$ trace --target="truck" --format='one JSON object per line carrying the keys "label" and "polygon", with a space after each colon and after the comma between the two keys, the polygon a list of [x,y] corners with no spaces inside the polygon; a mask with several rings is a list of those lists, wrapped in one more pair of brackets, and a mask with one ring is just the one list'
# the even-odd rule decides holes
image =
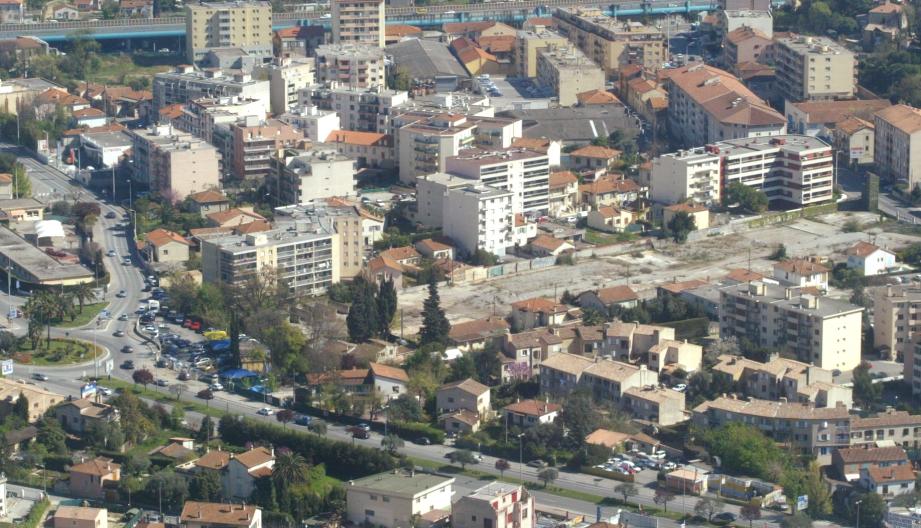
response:
{"label": "truck", "polygon": [[150,299],[147,304],[148,308],[148,312],[153,312],[155,313],[159,312],[161,306],[159,300]]}

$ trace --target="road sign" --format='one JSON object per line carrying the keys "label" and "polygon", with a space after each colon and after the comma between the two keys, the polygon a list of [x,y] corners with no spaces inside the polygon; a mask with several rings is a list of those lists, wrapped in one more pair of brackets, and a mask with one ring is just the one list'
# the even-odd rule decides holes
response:
{"label": "road sign", "polygon": [[80,395],[81,399],[86,398],[95,394],[97,390],[96,382],[93,382],[82,385],[80,388]]}
{"label": "road sign", "polygon": [[14,364],[12,359],[7,359],[0,362],[0,373],[4,376],[9,376],[13,374],[14,370]]}
{"label": "road sign", "polygon": [[107,374],[112,372],[114,369],[114,359],[110,359],[105,362],[104,366],[104,370]]}
{"label": "road sign", "polygon": [[808,495],[797,496],[795,511],[802,511],[807,509],[809,504]]}

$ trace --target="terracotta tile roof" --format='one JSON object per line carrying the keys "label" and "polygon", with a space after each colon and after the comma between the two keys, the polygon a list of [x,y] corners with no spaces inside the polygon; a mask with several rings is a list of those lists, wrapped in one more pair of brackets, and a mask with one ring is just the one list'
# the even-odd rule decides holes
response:
{"label": "terracotta tile roof", "polygon": [[774,68],[754,61],[743,61],[735,65],[734,69],[743,80],[747,80],[759,76],[771,76],[775,74]]}
{"label": "terracotta tile roof", "polygon": [[622,152],[616,149],[601,146],[589,145],[578,149],[570,153],[571,156],[585,157],[589,158],[610,159],[615,158],[620,156]]}
{"label": "terracotta tile roof", "polygon": [[372,362],[369,366],[372,375],[400,381],[404,382],[408,382],[409,380],[408,376],[404,370],[400,368],[382,364]]}
{"label": "terracotta tile roof", "polygon": [[430,252],[435,252],[442,251],[451,250],[454,248],[452,246],[436,241],[432,239],[424,239],[416,242],[417,245],[421,246]]}
{"label": "terracotta tile roof", "polygon": [[599,428],[585,437],[585,443],[593,445],[599,445],[613,449],[624,444],[631,436],[628,434]]}
{"label": "terracotta tile roof", "polygon": [[688,290],[697,288],[708,284],[707,281],[696,279],[669,283],[658,286],[661,289],[669,292],[675,294]]}
{"label": "terracotta tile roof", "polygon": [[412,35],[420,34],[423,32],[421,28],[415,26],[403,24],[388,24],[385,29],[385,36],[402,37]]}
{"label": "terracotta tile roof", "polygon": [[578,93],[577,98],[578,102],[584,105],[605,104],[616,104],[622,102],[613,94],[605,90],[597,89],[586,91],[587,92]]}
{"label": "terracotta tile roof", "polygon": [[256,478],[260,478],[269,477],[272,475],[273,469],[266,466],[264,466],[257,469],[248,472],[252,477]]}
{"label": "terracotta tile roof", "polygon": [[678,203],[666,207],[667,210],[674,212],[680,212],[695,213],[704,211],[708,210],[707,207],[702,205],[689,203]]}
{"label": "terracotta tile roof", "polygon": [[744,41],[755,38],[770,42],[771,42],[771,38],[759,30],[748,26],[742,26],[726,34],[725,39],[733,44],[737,44]]}
{"label": "terracotta tile roof", "polygon": [[55,88],[50,88],[35,97],[34,104],[38,105],[43,104],[54,104],[66,106],[89,105],[89,102],[82,98],[68,93],[65,91]]}
{"label": "terracotta tile roof", "polygon": [[391,258],[395,261],[400,262],[408,260],[421,258],[421,254],[412,246],[406,246],[402,247],[392,248],[380,252],[379,255],[385,257]]}
{"label": "terracotta tile roof", "polygon": [[480,47],[486,51],[493,54],[498,53],[507,53],[512,51],[517,41],[517,37],[512,35],[498,35],[494,36],[480,36],[477,41]]}
{"label": "terracotta tile roof", "polygon": [[583,356],[566,353],[561,353],[553,355],[542,362],[541,367],[555,370],[579,377],[588,367],[595,362],[591,359]]}
{"label": "terracotta tile roof", "polygon": [[224,468],[229,463],[230,457],[230,453],[222,450],[217,450],[213,451],[209,451],[196,460],[195,460],[194,465],[201,468],[219,470]]}
{"label": "terracotta tile roof", "polygon": [[902,447],[896,446],[889,447],[862,447],[840,448],[836,451],[845,464],[866,463],[872,463],[876,464],[884,462],[903,461],[907,463],[908,459],[906,452]]}
{"label": "terracotta tile roof", "polygon": [[107,114],[101,110],[94,108],[91,107],[82,109],[73,112],[72,115],[75,119],[94,117],[103,117]]}
{"label": "terracotta tile roof", "polygon": [[177,460],[184,459],[194,455],[194,451],[174,442],[157,450],[157,454],[158,454]]}
{"label": "terracotta tile roof", "polygon": [[740,415],[769,419],[798,420],[843,420],[849,418],[849,410],[844,407],[814,407],[810,404],[806,404],[795,402],[779,402],[756,399],[741,400],[721,396],[714,400],[703,403],[694,408],[694,414],[708,413],[711,409]]}
{"label": "terracotta tile roof", "polygon": [[106,518],[105,509],[75,506],[65,506],[63,505],[58,507],[53,516],[57,525],[58,518],[64,523],[71,521],[70,525],[77,524],[75,521],[95,521],[100,514],[103,513],[103,518]]}
{"label": "terracotta tile roof", "polygon": [[855,116],[864,119],[870,119],[874,114],[892,107],[890,100],[884,99],[870,99],[865,100],[823,101],[811,101],[796,103],[791,103],[791,105],[808,116],[808,123],[825,124],[832,124],[837,123],[851,116]]}
{"label": "terracotta tile roof", "polygon": [[159,114],[162,119],[170,120],[179,118],[183,113],[183,105],[179,103],[175,103],[164,107],[159,110]]}
{"label": "terracotta tile roof", "polygon": [[605,206],[599,207],[597,211],[603,218],[607,219],[621,217],[624,211],[614,206],[608,205],[610,206]]}
{"label": "terracotta tile roof", "polygon": [[396,271],[402,274],[404,270],[403,265],[386,255],[380,255],[368,261],[368,268],[371,273],[375,274],[386,268]]}
{"label": "terracotta tile roof", "polygon": [[669,81],[684,92],[698,105],[702,107],[717,120],[727,123],[747,125],[784,125],[785,117],[769,106],[736,78],[724,70],[702,64],[695,64],[665,72]]}
{"label": "terracotta tile roof", "polygon": [[638,64],[632,64],[624,65],[620,70],[620,76],[623,78],[628,78],[638,74],[643,71],[643,67]]}
{"label": "terracotta tile roof", "polygon": [[504,335],[509,328],[508,323],[502,318],[497,317],[491,318],[479,319],[465,322],[452,324],[449,333],[449,339],[456,343],[462,343]]}
{"label": "terracotta tile roof", "polygon": [[353,368],[353,369],[319,373],[311,373],[307,375],[307,384],[313,386],[328,383],[337,383],[343,385],[362,385],[368,376],[369,370]]}
{"label": "terracotta tile roof", "polygon": [[159,228],[146,234],[146,238],[148,242],[157,247],[161,247],[172,242],[183,244],[188,246],[192,245],[184,237],[174,232],[161,228]]}
{"label": "terracotta tile roof", "polygon": [[820,264],[808,260],[800,259],[788,259],[775,264],[774,267],[785,271],[799,274],[828,273],[830,270],[826,267]]}
{"label": "terracotta tile roof", "polygon": [[475,425],[480,422],[479,414],[467,409],[461,409],[447,414],[442,417],[441,420],[448,419],[453,419],[471,426]]}
{"label": "terracotta tile roof", "polygon": [[905,411],[892,411],[875,416],[863,418],[854,416],[851,421],[851,429],[871,429],[885,427],[912,426],[915,427],[921,426],[921,415],[910,414]]}
{"label": "terracotta tile roof", "polygon": [[73,466],[70,471],[74,473],[86,474],[98,476],[106,476],[114,473],[120,469],[120,465],[112,461],[112,459],[101,457],[96,458]]}
{"label": "terracotta tile roof", "polygon": [[0,184],[11,184],[12,182],[12,175],[8,173],[0,173]]}
{"label": "terracotta tile roof", "polygon": [[275,459],[274,454],[272,450],[264,447],[257,447],[236,456],[233,459],[239,462],[248,468],[264,464]]}
{"label": "terracotta tile roof", "polygon": [[540,297],[533,298],[515,302],[511,304],[512,308],[519,311],[529,312],[552,313],[566,312],[566,307],[549,298]]}
{"label": "terracotta tile roof", "polygon": [[441,391],[455,388],[473,395],[475,396],[479,396],[490,391],[489,387],[478,382],[468,377],[467,379],[443,385],[437,389]]}
{"label": "terracotta tile roof", "polygon": [[497,61],[496,57],[477,46],[471,46],[458,49],[455,50],[460,61],[465,65],[477,61]]}
{"label": "terracotta tile roof", "polygon": [[344,143],[365,146],[369,146],[392,147],[392,139],[390,135],[372,132],[366,132],[346,130],[335,130],[328,135],[324,142],[327,143]]}
{"label": "terracotta tile roof", "polygon": [[849,256],[865,257],[880,249],[879,247],[873,244],[863,241],[859,241],[858,243],[851,247],[846,250],[846,254]]}
{"label": "terracotta tile roof", "polygon": [[586,368],[583,374],[589,374],[595,377],[620,383],[628,379],[640,371],[639,367],[629,364],[616,361],[606,360],[599,360]]}
{"label": "terracotta tile roof", "polygon": [[511,146],[517,148],[525,148],[527,149],[545,153],[551,144],[551,140],[547,138],[531,138],[522,137],[518,138],[514,138],[512,142]]}
{"label": "terracotta tile roof", "polygon": [[554,24],[554,19],[551,17],[533,17],[525,20],[523,24],[523,28],[536,27],[552,27]]}
{"label": "terracotta tile roof", "polygon": [[631,287],[624,285],[619,285],[600,289],[595,293],[601,301],[605,304],[620,303],[628,301],[637,300],[638,296],[635,291],[633,291]]}
{"label": "terracotta tile roof", "polygon": [[886,2],[869,10],[869,13],[878,14],[888,14],[899,13],[903,11],[902,6],[894,3]]}
{"label": "terracotta tile roof", "polygon": [[559,239],[549,235],[539,235],[529,243],[533,247],[544,249],[551,252],[555,251],[564,245],[569,243],[567,241]]}
{"label": "terracotta tile roof", "polygon": [[187,197],[197,203],[202,204],[222,203],[229,202],[229,199],[221,193],[213,190],[207,190],[191,194]]}
{"label": "terracotta tile roof", "polygon": [[915,481],[915,474],[909,464],[900,464],[902,465],[883,467],[871,466],[866,469],[867,474],[872,481],[878,484],[883,483]]}
{"label": "terracotta tile roof", "polygon": [[184,524],[193,523],[207,525],[238,526],[250,526],[258,508],[252,505],[211,503],[188,501],[184,504],[179,520]]}
{"label": "terracotta tile roof", "polygon": [[578,182],[578,177],[570,171],[558,171],[551,173],[549,180],[549,187],[554,188],[563,187],[570,184]]}
{"label": "terracotta tile roof", "polygon": [[606,177],[601,177],[592,182],[583,184],[579,186],[579,192],[594,194],[619,193],[629,193],[639,191],[641,188],[634,180],[630,179]]}
{"label": "terracotta tile roof", "polygon": [[152,100],[153,96],[152,91],[148,90],[136,90],[128,86],[110,86],[105,89],[104,94],[107,98],[117,100],[139,101]]}
{"label": "terracotta tile roof", "polygon": [[265,220],[265,218],[256,213],[237,208],[233,208],[225,211],[221,211],[208,214],[206,217],[216,223],[222,225],[239,217],[248,217],[254,220]]}
{"label": "terracotta tile roof", "polygon": [[846,119],[836,124],[836,129],[847,135],[852,135],[857,132],[864,129],[874,130],[875,128],[874,124],[870,122],[855,116],[851,116]]}
{"label": "terracotta tile roof", "polygon": [[544,402],[532,399],[528,399],[503,407],[508,412],[529,416],[540,417],[559,412],[561,405],[554,403]]}
{"label": "terracotta tile roof", "polygon": [[514,221],[514,225],[515,227],[519,227],[523,226],[527,224],[527,221],[523,213],[515,213],[513,220]]}
{"label": "terracotta tile roof", "polygon": [[765,278],[763,274],[740,268],[736,268],[731,270],[725,277],[738,282],[746,282],[759,281]]}

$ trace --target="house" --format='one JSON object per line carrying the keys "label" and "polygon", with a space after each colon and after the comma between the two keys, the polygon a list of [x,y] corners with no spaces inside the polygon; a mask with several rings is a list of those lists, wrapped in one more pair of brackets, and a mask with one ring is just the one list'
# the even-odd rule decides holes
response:
{"label": "house", "polygon": [[870,243],[861,241],[846,250],[847,262],[847,267],[851,269],[855,269],[861,272],[865,276],[878,275],[886,272],[896,266],[896,256],[894,253]]}
{"label": "house", "polygon": [[666,474],[665,486],[676,493],[696,495],[704,495],[707,491],[708,479],[706,473],[695,469],[681,468]]}
{"label": "house", "polygon": [[161,263],[183,263],[189,260],[189,250],[191,243],[179,234],[162,228],[158,228],[146,234],[146,244],[144,248],[149,261]]}
{"label": "house", "polygon": [[115,463],[110,459],[102,457],[97,458],[72,466],[70,472],[69,488],[72,495],[83,498],[106,499],[106,482],[114,483],[120,481],[120,465]]}
{"label": "house", "polygon": [[628,309],[636,306],[639,298],[635,291],[630,286],[624,285],[618,285],[599,289],[586,291],[579,294],[577,298],[577,304],[584,309],[588,308],[594,309],[608,314],[612,308]]}
{"label": "house", "polygon": [[372,281],[377,284],[387,281],[392,281],[395,289],[399,290],[403,288],[402,277],[405,269],[403,265],[389,257],[380,255],[369,260],[364,274]]}
{"label": "house", "polygon": [[453,528],[535,528],[537,524],[536,505],[533,497],[525,487],[497,481],[488,484],[459,499],[453,506],[451,524]]}
{"label": "house", "polygon": [[463,352],[468,353],[482,349],[492,343],[496,343],[508,333],[509,326],[505,319],[498,317],[491,317],[452,324],[449,334],[449,341]]}
{"label": "house", "polygon": [[466,410],[485,418],[491,413],[490,388],[470,378],[464,380],[446,384],[439,387],[436,393],[436,411],[440,413],[451,412],[459,410]]}
{"label": "house", "polygon": [[82,434],[101,423],[119,421],[119,414],[118,410],[107,404],[97,402],[84,398],[67,401],[53,409],[54,415],[65,431],[77,434]]}
{"label": "house", "polygon": [[567,345],[572,343],[574,333],[565,328],[538,328],[513,334],[507,334],[502,348],[504,355],[500,357],[502,361],[501,382],[506,383],[518,379],[529,379],[538,374],[541,363],[548,358],[565,350],[563,336],[559,335],[565,332],[568,339]]}
{"label": "house", "polygon": [[852,407],[852,388],[835,384],[832,371],[811,364],[775,356],[770,357],[768,361],[763,363],[739,356],[727,355],[720,355],[711,370],[714,380],[725,382],[736,387],[738,391],[746,395],[761,399],[778,401],[782,399],[811,404],[817,407],[834,407],[840,404],[848,408]]}
{"label": "house", "polygon": [[152,455],[159,455],[178,462],[184,462],[195,457],[196,454],[193,447],[187,447],[179,442],[173,441],[166,445],[158,447],[147,454]]}
{"label": "house", "polygon": [[57,508],[53,515],[53,528],[108,528],[108,511],[104,508],[98,508],[74,506],[66,506],[62,505]]}
{"label": "house", "polygon": [[622,208],[638,205],[636,203],[647,196],[647,189],[640,186],[635,180],[611,175],[606,175],[579,186],[579,190],[581,203],[596,210],[603,206],[616,206]]}
{"label": "house", "polygon": [[241,338],[239,344],[240,368],[258,373],[266,373],[269,369],[270,357],[271,353],[267,346],[252,338]]}
{"label": "house", "polygon": [[0,200],[0,222],[16,223],[21,222],[41,221],[43,219],[45,204],[33,198],[19,198],[10,200]]}
{"label": "house", "polygon": [[32,383],[6,378],[0,378],[0,416],[6,417],[13,412],[13,408],[20,397],[24,397],[28,400],[29,406],[28,422],[33,423],[37,421],[50,409],[66,398],[62,395],[46,390]]}
{"label": "house", "polygon": [[186,501],[179,517],[179,528],[262,528],[262,511],[259,507],[244,503],[238,504],[213,503],[190,501]]}
{"label": "house", "polygon": [[519,331],[544,326],[554,326],[563,323],[566,317],[568,310],[566,306],[544,297],[537,297],[512,303],[511,319],[512,327]]}
{"label": "house", "polygon": [[63,109],[67,114],[71,114],[75,111],[85,109],[90,107],[90,103],[81,97],[73,95],[62,89],[56,88],[50,88],[34,97],[32,103],[34,107],[37,119],[42,120],[48,119],[53,116],[55,111],[59,108]]}
{"label": "house", "polygon": [[585,443],[589,445],[596,445],[606,447],[612,450],[620,450],[629,439],[630,435],[625,433],[599,428],[588,435],[585,439]]}
{"label": "house", "polygon": [[573,168],[577,170],[588,169],[592,170],[599,169],[606,169],[612,166],[620,157],[622,152],[616,149],[601,146],[589,145],[575,150],[570,153],[570,158],[569,167]]}
{"label": "house", "polygon": [[557,396],[565,396],[580,387],[588,388],[598,400],[621,404],[628,389],[659,384],[658,374],[650,369],[644,364],[637,365],[606,359],[592,358],[577,354],[560,353],[549,358],[541,363],[540,368],[541,393]]}
{"label": "house", "polygon": [[8,173],[0,173],[0,200],[11,200],[14,198],[13,181],[13,175]]}
{"label": "house", "polygon": [[266,219],[253,211],[250,206],[245,208],[236,208],[216,211],[205,215],[211,225],[217,227],[237,227],[242,225],[259,221],[265,222]]}
{"label": "house", "polygon": [[706,206],[690,203],[680,203],[667,206],[663,210],[663,225],[668,226],[672,219],[679,213],[687,213],[694,221],[694,226],[696,230],[706,229],[710,227],[709,210]]}
{"label": "house", "polygon": [[372,362],[369,367],[369,373],[374,390],[384,396],[385,400],[394,399],[406,392],[406,387],[409,379],[404,369]]}
{"label": "house", "polygon": [[578,177],[570,171],[557,171],[551,173],[549,180],[549,207],[548,212],[550,216],[555,217],[568,216],[576,213],[579,199],[579,192]]}
{"label": "house", "polygon": [[890,499],[899,495],[910,494],[914,492],[916,480],[915,474],[910,465],[897,465],[899,466],[880,467],[872,466],[860,469],[859,485],[871,493],[877,493],[885,499]]}
{"label": "house", "polygon": [[623,391],[623,407],[625,411],[633,415],[635,419],[658,426],[668,426],[677,424],[687,420],[689,416],[685,414],[685,393],[668,388],[656,386],[634,386]]}
{"label": "house", "polygon": [[589,211],[587,218],[587,225],[591,228],[601,231],[610,232],[623,232],[633,221],[634,215],[631,211],[611,205],[599,207],[597,210]]}
{"label": "house", "polygon": [[31,445],[38,436],[38,428],[32,425],[29,425],[25,427],[8,431],[3,434],[3,441],[7,448],[9,454],[13,454],[17,453]]}
{"label": "house", "polygon": [[838,476],[849,481],[859,479],[861,470],[872,467],[884,468],[902,465],[910,465],[906,451],[902,447],[896,446],[879,447],[868,445],[864,446],[837,448],[832,454],[832,464],[837,471]]}
{"label": "house", "polygon": [[382,473],[359,479],[349,481],[346,487],[346,519],[355,526],[370,525],[385,528],[404,528],[412,525],[424,516],[437,522],[443,522],[450,516],[455,478],[413,471],[409,472],[395,471]]}
{"label": "house", "polygon": [[543,424],[551,423],[556,420],[561,409],[561,405],[532,399],[528,399],[511,404],[503,408],[505,416],[505,422],[510,426],[516,426],[520,428],[528,428]]}
{"label": "house", "polygon": [[212,190],[207,190],[191,194],[187,198],[189,202],[191,209],[204,217],[212,213],[227,211],[230,207],[230,200],[220,192]]}
{"label": "house", "polygon": [[372,362],[379,363],[400,364],[410,355],[410,351],[405,347],[397,343],[392,343],[381,339],[371,338],[367,342],[356,345],[349,353],[355,356],[359,364],[368,364]]}
{"label": "house", "polygon": [[392,259],[394,261],[404,266],[417,266],[421,264],[422,256],[413,246],[405,246],[403,247],[391,248],[380,252],[379,256]]}
{"label": "house", "polygon": [[649,369],[661,373],[665,372],[674,375],[679,371],[688,374],[700,370],[702,364],[703,350],[701,346],[686,341],[664,340],[649,348],[647,354],[647,365]]}
{"label": "house", "polygon": [[222,494],[225,499],[247,501],[255,489],[255,481],[260,478],[270,477],[275,463],[275,454],[273,448],[257,447],[236,455],[232,453],[221,476],[222,488]]}
{"label": "house", "polygon": [[91,107],[73,111],[72,115],[73,123],[76,128],[84,127],[91,128],[105,126],[108,120],[104,111]]}
{"label": "house", "polygon": [[824,291],[828,289],[828,277],[830,270],[826,267],[810,260],[800,259],[789,259],[774,264],[773,269],[773,277],[779,281],[782,285],[798,287],[814,287]]}
{"label": "house", "polygon": [[454,260],[454,249],[452,246],[430,239],[424,239],[418,241],[414,244],[414,248],[423,256],[427,258],[436,260],[443,259]]}
{"label": "house", "polygon": [[539,257],[554,256],[558,256],[566,252],[574,250],[574,246],[570,242],[547,235],[539,235],[529,243],[529,248],[532,255]]}

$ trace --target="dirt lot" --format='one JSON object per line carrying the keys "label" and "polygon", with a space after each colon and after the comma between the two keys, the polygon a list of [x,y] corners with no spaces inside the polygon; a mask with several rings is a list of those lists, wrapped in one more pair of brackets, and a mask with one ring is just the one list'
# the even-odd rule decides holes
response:
{"label": "dirt lot", "polygon": [[[716,280],[732,268],[747,268],[750,258],[752,270],[769,273],[773,262],[766,258],[781,244],[785,245],[789,256],[823,255],[839,261],[845,249],[860,240],[867,240],[869,235],[874,236],[876,245],[893,249],[921,240],[917,237],[887,232],[874,228],[866,232],[844,233],[841,228],[848,220],[857,219],[863,226],[876,222],[877,216],[866,213],[837,213],[809,220],[801,219],[787,225],[761,228],[738,234],[710,238],[681,246],[666,243],[660,250],[648,249],[639,254],[581,259],[573,266],[558,266],[476,283],[440,287],[442,306],[453,323],[507,312],[509,303],[537,296],[560,296],[567,289],[574,293],[605,286],[628,283],[643,297],[653,297],[656,285],[675,280],[702,279]],[[400,293],[399,300],[403,313],[404,330],[409,336],[419,329],[421,305],[428,294],[425,288],[411,288]]]}

